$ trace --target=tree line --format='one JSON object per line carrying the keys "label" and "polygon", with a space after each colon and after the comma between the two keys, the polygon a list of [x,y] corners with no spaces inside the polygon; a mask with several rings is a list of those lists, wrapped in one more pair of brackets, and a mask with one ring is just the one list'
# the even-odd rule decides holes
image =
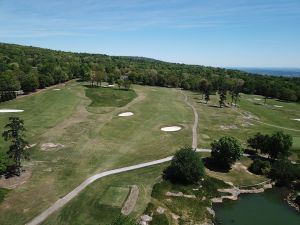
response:
{"label": "tree line", "polygon": [[257,94],[265,96],[265,99],[270,98],[276,98],[287,101],[300,101],[300,78],[279,77],[258,75],[240,71],[220,68],[164,62],[156,60],[140,57],[114,57],[106,55],[96,54],[76,53],[57,51],[47,49],[0,43],[0,101],[4,101],[15,97],[15,91],[22,90],[26,93],[67,81],[71,79],[78,78],[85,81],[92,80],[99,85],[103,81],[110,83],[118,83],[122,77],[126,77],[131,83],[154,86],[173,87],[177,87],[189,90],[198,91],[202,93],[204,100],[209,101],[209,95],[218,92],[222,97],[221,106],[226,99],[226,94],[230,94],[231,102],[235,104],[238,100],[240,91],[247,94]]}

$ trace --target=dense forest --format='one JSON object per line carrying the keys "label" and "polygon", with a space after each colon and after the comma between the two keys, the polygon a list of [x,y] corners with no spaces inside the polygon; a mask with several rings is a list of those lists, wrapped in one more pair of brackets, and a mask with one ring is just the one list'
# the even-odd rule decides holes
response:
{"label": "dense forest", "polygon": [[300,102],[300,78],[265,76],[234,70],[194,65],[190,65],[171,63],[140,57],[114,57],[106,55],[96,54],[77,53],[57,51],[47,49],[10,44],[0,43],[0,101],[5,101],[16,97],[16,91],[22,90],[24,93],[33,92],[37,89],[41,89],[51,85],[61,83],[71,79],[78,78],[83,80],[100,83],[104,81],[111,83],[117,83],[121,79],[125,79],[136,84],[151,85],[169,87],[180,87],[189,90],[198,91],[207,96],[217,91],[222,95],[230,94],[232,101],[237,101],[240,92],[252,94],[259,94],[265,96],[265,98],[276,98],[287,101],[296,101]]}

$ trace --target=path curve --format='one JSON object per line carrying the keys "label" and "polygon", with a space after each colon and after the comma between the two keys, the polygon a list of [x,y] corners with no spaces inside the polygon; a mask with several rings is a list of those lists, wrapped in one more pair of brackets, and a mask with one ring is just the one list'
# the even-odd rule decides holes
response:
{"label": "path curve", "polygon": [[[165,158],[148,162],[135,165],[116,169],[111,170],[99,173],[88,178],[82,183],[68,194],[62,198],[58,200],[51,206],[32,220],[25,225],[37,225],[41,223],[50,215],[61,208],[65,205],[71,200],[75,197],[90,184],[99,179],[111,175],[121,173],[138,169],[147,167],[164,163],[172,160],[173,156],[170,156]],[[193,136],[192,143],[192,147],[198,152],[210,152],[210,149],[203,149],[197,148],[197,134],[198,118],[198,114],[194,106],[188,102],[187,96],[182,90],[181,92],[185,97],[184,102],[193,109],[194,115],[194,122],[192,130]]]}
{"label": "path curve", "polygon": [[186,104],[192,108],[194,115],[194,123],[192,129],[192,148],[195,149],[197,148],[197,135],[198,119],[199,121],[198,116],[198,114],[196,109],[188,100],[188,98],[186,94],[181,90],[181,92],[185,97],[184,101],[185,101]]}

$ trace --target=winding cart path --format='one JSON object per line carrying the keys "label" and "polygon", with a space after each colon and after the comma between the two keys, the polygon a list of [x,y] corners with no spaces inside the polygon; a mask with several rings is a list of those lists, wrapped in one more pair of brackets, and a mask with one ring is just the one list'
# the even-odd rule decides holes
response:
{"label": "winding cart path", "polygon": [[[37,225],[43,222],[49,216],[53,213],[61,208],[74,198],[83,190],[90,184],[97,180],[110,175],[121,173],[138,169],[147,167],[164,163],[172,160],[173,156],[170,156],[165,158],[148,162],[135,165],[116,169],[111,170],[99,173],[92,176],[88,178],[82,183],[77,187],[65,196],[57,201],[51,206],[32,220],[25,225]],[[188,97],[182,90],[181,92],[185,98],[184,100],[186,104],[192,108],[194,115],[194,121],[192,129],[192,148],[196,149],[197,152],[210,152],[210,149],[197,149],[197,134],[198,118],[198,114],[194,106],[188,101]]]}

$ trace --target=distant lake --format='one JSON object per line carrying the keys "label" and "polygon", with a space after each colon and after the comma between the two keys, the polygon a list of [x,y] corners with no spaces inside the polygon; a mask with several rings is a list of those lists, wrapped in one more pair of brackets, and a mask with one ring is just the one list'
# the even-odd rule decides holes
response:
{"label": "distant lake", "polygon": [[252,73],[264,75],[282,76],[293,77],[300,77],[300,68],[255,68],[241,67],[237,67],[235,68],[227,68],[230,69],[236,69],[247,72]]}
{"label": "distant lake", "polygon": [[274,188],[263,193],[257,194],[248,194],[240,195],[239,200],[235,201],[227,201],[221,204],[215,204],[214,207],[216,214],[217,225],[284,225],[300,225],[300,214],[293,209],[288,206],[286,202],[285,203],[283,199],[287,192],[282,189]]}

